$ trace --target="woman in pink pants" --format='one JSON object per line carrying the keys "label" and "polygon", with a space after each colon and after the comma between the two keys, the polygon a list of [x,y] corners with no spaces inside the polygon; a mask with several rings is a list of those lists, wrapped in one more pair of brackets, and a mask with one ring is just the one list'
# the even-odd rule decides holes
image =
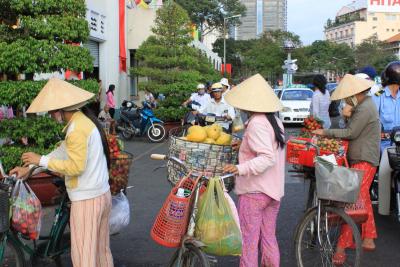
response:
{"label": "woman in pink pants", "polygon": [[237,174],[235,191],[239,196],[239,215],[243,242],[242,255],[240,261],[240,267],[258,267],[259,250],[261,250],[261,266],[276,267],[280,264],[280,255],[276,235],[276,223],[280,205],[280,201],[284,193],[284,170],[285,166],[284,145],[285,145],[283,124],[274,114],[282,108],[282,105],[269,84],[258,74],[246,80],[226,94],[225,99],[229,104],[247,113],[249,118],[247,122],[242,142],[239,149],[239,165],[226,165],[223,171]]}

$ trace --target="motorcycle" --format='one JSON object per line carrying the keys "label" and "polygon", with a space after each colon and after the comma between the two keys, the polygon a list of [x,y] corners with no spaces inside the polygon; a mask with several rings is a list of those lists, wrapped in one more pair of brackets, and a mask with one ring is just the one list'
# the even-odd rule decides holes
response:
{"label": "motorcycle", "polygon": [[390,136],[391,146],[385,148],[382,157],[380,164],[379,171],[379,192],[379,213],[383,215],[389,215],[392,210],[400,223],[400,127],[395,127],[391,132]]}
{"label": "motorcycle", "polygon": [[146,135],[148,139],[152,142],[161,142],[165,139],[166,135],[166,131],[164,127],[164,123],[160,119],[156,118],[151,107],[150,103],[142,102],[143,107],[139,107],[131,101],[124,100],[121,106],[120,118],[117,123],[117,128],[121,133],[122,137],[127,140],[131,139],[135,136],[142,136]]}

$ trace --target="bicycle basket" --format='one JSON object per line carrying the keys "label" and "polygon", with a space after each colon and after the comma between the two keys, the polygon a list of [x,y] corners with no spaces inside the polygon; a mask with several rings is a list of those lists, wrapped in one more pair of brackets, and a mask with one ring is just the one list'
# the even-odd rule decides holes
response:
{"label": "bicycle basket", "polygon": [[110,190],[112,195],[117,195],[122,190],[126,188],[128,184],[130,166],[131,166],[133,158],[133,155],[129,153],[124,151],[119,154],[118,157],[112,158],[111,159],[111,164],[109,172],[109,178]]}
{"label": "bicycle basket", "polygon": [[1,186],[0,188],[0,233],[6,232],[9,228],[10,224],[9,208],[9,195],[8,191],[4,190]]}
{"label": "bicycle basket", "polygon": [[[223,167],[228,164],[237,164],[238,160],[238,156],[237,152],[233,150],[231,146],[227,146],[212,144],[197,143],[184,140],[179,138],[185,134],[185,128],[179,127],[171,130],[170,132],[169,157],[175,157],[184,162],[186,167],[194,172],[203,173],[208,177],[223,176]],[[176,184],[185,174],[181,167],[173,162],[168,162],[168,179],[172,184]],[[232,188],[235,179],[230,179],[224,183],[226,188]]]}
{"label": "bicycle basket", "polygon": [[[188,225],[191,201],[193,196],[193,192],[199,182],[199,178],[195,180],[190,178],[189,174],[188,176],[183,178],[170,192],[158,214],[151,230],[151,236],[154,241],[163,246],[168,247],[178,247],[181,243],[182,238],[186,232]],[[188,193],[183,198],[176,195],[179,188],[184,188]]]}
{"label": "bicycle basket", "polygon": [[362,179],[364,172],[359,170],[338,166],[324,160],[319,157],[318,156],[315,165],[317,196],[320,199],[342,202],[347,203],[356,203],[359,195],[361,184]]}
{"label": "bicycle basket", "polygon": [[400,150],[394,147],[391,147],[387,149],[389,161],[390,167],[394,170],[400,170]]}

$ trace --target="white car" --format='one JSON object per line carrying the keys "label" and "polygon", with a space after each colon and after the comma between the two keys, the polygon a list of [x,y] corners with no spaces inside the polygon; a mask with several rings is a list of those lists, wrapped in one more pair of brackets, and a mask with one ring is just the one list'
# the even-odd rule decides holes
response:
{"label": "white car", "polygon": [[283,89],[278,96],[280,99],[284,107],[279,113],[279,117],[283,123],[303,123],[304,119],[310,115],[310,108],[313,92],[312,90],[304,88],[289,88],[287,89]]}

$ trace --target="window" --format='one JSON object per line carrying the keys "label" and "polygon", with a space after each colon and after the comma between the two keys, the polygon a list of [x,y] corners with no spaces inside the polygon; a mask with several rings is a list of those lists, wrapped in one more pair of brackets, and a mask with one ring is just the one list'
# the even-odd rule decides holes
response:
{"label": "window", "polygon": [[377,21],[379,19],[377,17],[373,17],[373,21]]}
{"label": "window", "polygon": [[391,29],[386,29],[387,32],[391,31],[389,30]]}
{"label": "window", "polygon": [[340,31],[340,38],[343,38],[343,33],[344,32]]}
{"label": "window", "polygon": [[346,38],[349,34],[348,30],[346,28],[345,33]]}
{"label": "window", "polygon": [[377,26],[373,26],[372,28],[373,30],[377,28]]}
{"label": "window", "polygon": [[394,30],[396,29],[392,29],[392,32],[396,31]]}
{"label": "window", "polygon": [[386,14],[385,17],[386,20],[392,21],[396,21],[397,17],[397,15],[391,14]]}
{"label": "window", "polygon": [[338,36],[338,32],[335,32],[335,37],[337,40]]}

